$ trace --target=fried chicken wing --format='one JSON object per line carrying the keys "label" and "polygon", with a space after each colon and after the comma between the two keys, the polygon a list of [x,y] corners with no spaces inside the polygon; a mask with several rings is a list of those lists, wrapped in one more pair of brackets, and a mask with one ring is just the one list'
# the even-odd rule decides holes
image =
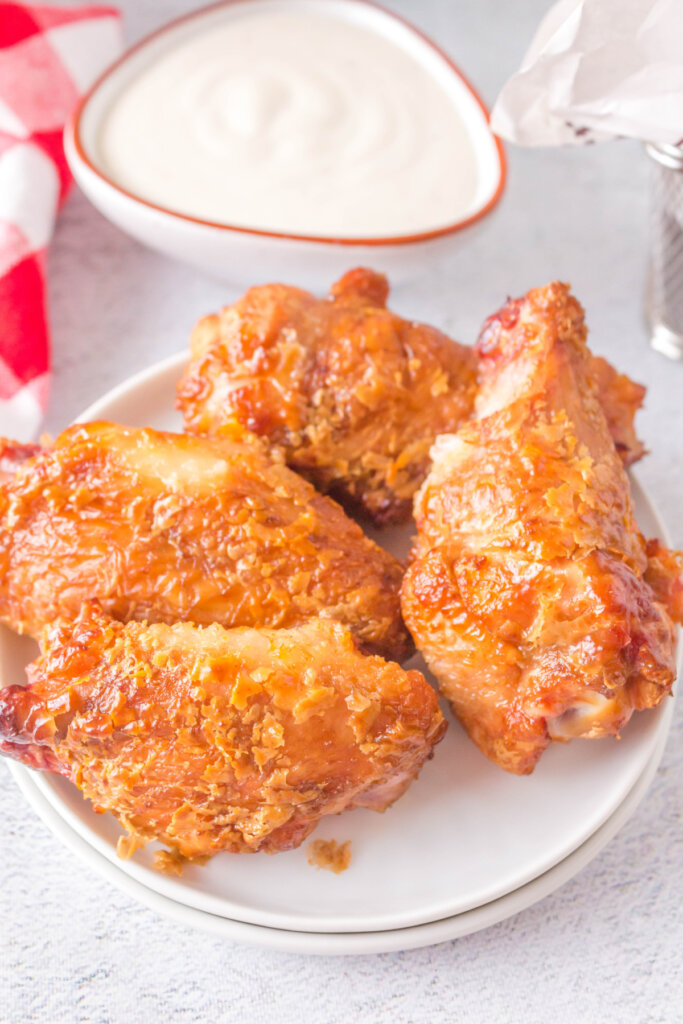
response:
{"label": "fried chicken wing", "polygon": [[385,276],[357,268],[335,283],[328,298],[320,301],[308,292],[278,284],[252,288],[235,305],[199,322],[192,335],[192,359],[179,386],[179,402],[188,432],[217,434],[225,423],[237,421],[283,448],[288,464],[348,506],[359,509],[379,524],[409,518],[413,495],[428,469],[430,446],[438,433],[456,428],[471,412],[476,382],[476,361],[472,349],[458,344],[434,328],[405,320],[386,309],[388,286]]}
{"label": "fried chicken wing", "polygon": [[[360,268],[346,273],[323,302],[303,290],[276,284],[250,289],[236,304],[200,321],[192,334],[190,363],[179,385],[178,400],[188,432],[216,434],[228,423],[238,422],[282,448],[288,464],[351,508],[359,508],[379,525],[409,518],[413,496],[429,469],[429,449],[439,433],[456,431],[473,412],[478,372],[476,353],[431,327],[405,320],[387,310],[388,285],[385,276]],[[595,358],[601,397],[624,462],[634,462],[643,452],[632,422],[645,390],[617,372],[604,360]]]}
{"label": "fried chicken wing", "polygon": [[42,655],[28,668],[29,686],[0,690],[0,750],[30,766],[57,772],[74,782],[99,811],[111,811],[129,833],[119,844],[122,856],[153,839],[169,846],[172,860],[201,860],[220,852],[277,852],[299,846],[323,816],[360,806],[382,811],[405,791],[446,729],[435,694],[420,673],[359,652],[346,626],[318,618],[290,630],[225,629],[218,625],[117,623],[88,605],[76,621],[58,624],[46,633]]}
{"label": "fried chicken wing", "polygon": [[347,624],[366,648],[401,661],[413,648],[400,616],[399,597],[402,565],[368,539],[331,499],[319,495],[310,484],[269,455],[263,443],[240,429],[214,440],[95,422],[67,429],[50,448],[37,454],[6,443],[0,454],[7,478],[0,485],[0,619],[16,630],[37,636],[45,625],[61,617],[74,617],[86,599],[97,598],[106,612],[121,620],[218,622],[225,626],[293,626],[319,614]]}
{"label": "fried chicken wing", "polygon": [[611,435],[618,454],[625,466],[630,466],[646,454],[646,449],[635,433],[634,419],[644,400],[646,389],[623,374],[618,373],[614,367],[604,358],[592,355],[590,359],[590,371],[596,383],[598,395],[605,416],[608,429]]}
{"label": "fried chicken wing", "polygon": [[529,773],[551,740],[618,734],[634,710],[653,707],[671,690],[675,669],[672,615],[680,619],[682,608],[678,560],[659,545],[647,547],[635,523],[628,480],[609,433],[588,348],[582,309],[564,284],[554,283],[512,303],[487,323],[478,343],[481,383],[475,417],[456,434],[440,437],[432,450],[433,467],[414,504],[419,534],[401,592],[404,617],[419,647],[466,730],[487,756],[512,773]]}

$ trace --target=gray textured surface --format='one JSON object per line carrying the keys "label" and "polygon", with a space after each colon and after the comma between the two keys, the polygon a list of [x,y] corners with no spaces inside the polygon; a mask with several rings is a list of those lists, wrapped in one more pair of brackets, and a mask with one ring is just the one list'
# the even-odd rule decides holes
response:
{"label": "gray textured surface", "polygon": [[[673,1022],[681,1019],[681,902],[683,735],[680,710],[661,768],[646,799],[628,825],[589,867],[561,890],[515,918],[469,938],[415,952],[349,959],[313,958],[263,952],[184,931],[136,905],[73,859],[24,803],[4,767],[0,768],[1,894],[0,1022],[238,1021],[328,1024],[347,1021],[434,1024],[438,1022]],[[394,295],[399,309],[439,324],[470,341],[483,317],[505,297],[558,276],[571,281],[587,309],[593,347],[649,386],[649,398],[639,426],[652,452],[639,470],[679,545],[683,545],[681,441],[683,434],[683,365],[672,364],[648,350],[641,313],[646,236],[646,162],[637,145],[617,143],[580,151],[509,152],[509,184],[502,205],[469,246],[434,268],[429,276]],[[231,297],[222,286],[148,252],[117,232],[77,194],[63,213],[50,260],[55,379],[47,427],[55,431],[113,384],[183,346],[194,318]],[[545,5],[542,0],[395,1],[389,5],[409,16],[448,49],[490,103],[503,79],[517,64]],[[126,0],[125,7],[130,40],[189,5],[181,0]]]}

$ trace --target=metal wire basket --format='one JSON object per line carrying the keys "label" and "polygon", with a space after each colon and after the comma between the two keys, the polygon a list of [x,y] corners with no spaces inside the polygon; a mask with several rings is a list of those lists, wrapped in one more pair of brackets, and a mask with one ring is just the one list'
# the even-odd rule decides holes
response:
{"label": "metal wire basket", "polygon": [[683,359],[683,148],[675,146],[647,144],[646,149],[653,161],[652,176],[652,213],[648,283],[646,310],[653,348],[670,358]]}

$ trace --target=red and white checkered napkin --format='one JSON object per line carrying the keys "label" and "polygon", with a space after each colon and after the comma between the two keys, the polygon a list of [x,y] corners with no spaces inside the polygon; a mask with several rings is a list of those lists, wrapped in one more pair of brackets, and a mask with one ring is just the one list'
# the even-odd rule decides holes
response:
{"label": "red and white checkered napkin", "polygon": [[63,156],[62,129],[77,100],[103,68],[119,54],[122,45],[120,16],[114,8],[61,8],[0,2],[0,435],[27,441],[38,432],[46,402],[50,365],[45,286],[45,256],[57,212],[72,182]]}

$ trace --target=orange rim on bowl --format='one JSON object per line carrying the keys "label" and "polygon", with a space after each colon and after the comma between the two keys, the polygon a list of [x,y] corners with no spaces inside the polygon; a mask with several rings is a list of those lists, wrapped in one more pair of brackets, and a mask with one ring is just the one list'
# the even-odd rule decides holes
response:
{"label": "orange rim on bowl", "polygon": [[[456,233],[486,216],[500,200],[505,186],[507,170],[504,150],[501,140],[491,133],[498,159],[498,183],[493,193],[482,206],[473,213],[447,226],[422,232],[397,236],[356,238],[308,235],[252,228],[213,221],[178,212],[146,199],[122,187],[91,160],[81,139],[81,122],[89,101],[105,81],[134,54],[156,39],[178,26],[201,18],[208,12],[242,3],[247,3],[251,0],[219,0],[219,2],[206,6],[168,22],[133,45],[116,61],[107,68],[80,100],[66,129],[71,135],[75,152],[82,163],[105,184],[120,194],[148,208],[185,222],[221,230],[254,236],[327,245],[360,246],[377,246],[402,245],[431,240]],[[345,0],[346,3],[362,5],[380,10],[389,18],[403,25],[441,57],[463,84],[489,123],[489,112],[478,93],[450,57],[424,33],[407,20],[371,0]]]}

